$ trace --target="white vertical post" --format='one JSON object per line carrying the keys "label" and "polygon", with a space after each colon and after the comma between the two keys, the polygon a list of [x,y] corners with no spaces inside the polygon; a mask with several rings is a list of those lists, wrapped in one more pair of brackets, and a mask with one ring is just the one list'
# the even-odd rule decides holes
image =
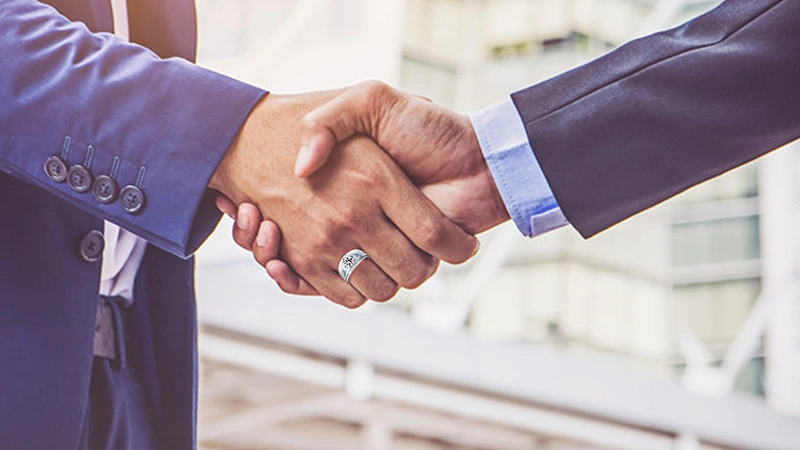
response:
{"label": "white vertical post", "polygon": [[797,281],[800,268],[800,199],[798,195],[798,180],[797,154],[800,144],[794,143],[768,156],[761,162],[760,183],[762,280],[762,289],[776,292],[774,311],[768,325],[765,348],[765,385],[768,403],[777,410],[789,414],[800,415],[800,336],[800,299],[797,294]]}
{"label": "white vertical post", "polygon": [[348,361],[345,376],[345,391],[351,398],[362,401],[366,401],[371,399],[374,391],[375,375],[374,367],[370,362],[357,359]]}
{"label": "white vertical post", "polygon": [[388,422],[379,418],[373,418],[365,423],[362,432],[364,446],[365,450],[389,450],[392,448],[393,434],[393,430]]}

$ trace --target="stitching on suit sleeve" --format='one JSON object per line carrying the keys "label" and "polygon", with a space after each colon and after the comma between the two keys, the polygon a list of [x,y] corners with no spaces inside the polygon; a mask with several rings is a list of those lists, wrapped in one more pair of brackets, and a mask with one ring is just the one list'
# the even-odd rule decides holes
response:
{"label": "stitching on suit sleeve", "polygon": [[121,161],[121,158],[118,156],[114,156],[109,176],[112,178],[116,179]]}
{"label": "stitching on suit sleeve", "polygon": [[94,146],[90,144],[87,148],[87,153],[85,158],[84,167],[87,169],[91,169],[91,167],[94,155]]}
{"label": "stitching on suit sleeve", "polygon": [[141,166],[139,172],[135,185],[140,188],[143,188],[144,179],[147,171],[147,169],[145,165]]}
{"label": "stitching on suit sleeve", "polygon": [[68,161],[68,156],[72,141],[72,140],[71,136],[67,135],[65,138],[62,146],[61,157],[64,161]]}

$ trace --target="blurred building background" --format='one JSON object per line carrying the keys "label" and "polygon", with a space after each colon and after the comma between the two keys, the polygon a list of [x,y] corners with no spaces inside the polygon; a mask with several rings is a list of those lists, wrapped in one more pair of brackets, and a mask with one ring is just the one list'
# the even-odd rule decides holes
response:
{"label": "blurred building background", "polygon": [[[296,298],[282,294],[245,252],[234,247],[227,219],[200,253],[197,272],[201,319],[200,447],[206,449],[416,449],[800,449],[800,309],[796,278],[800,262],[800,216],[797,150],[787,148],[687,192],[586,242],[568,227],[528,242],[510,223],[484,235],[482,254],[464,266],[446,267],[421,289],[402,293],[390,303],[348,311],[317,298]],[[636,37],[673,26],[713,8],[719,1],[689,0],[199,0],[200,64],[281,93],[333,88],[375,77],[466,114],[507,98],[508,94],[591,60]]]}

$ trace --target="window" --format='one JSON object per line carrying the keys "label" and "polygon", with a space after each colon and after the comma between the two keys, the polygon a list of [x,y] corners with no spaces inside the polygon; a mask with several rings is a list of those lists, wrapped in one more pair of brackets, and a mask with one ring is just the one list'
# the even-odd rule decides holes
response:
{"label": "window", "polygon": [[673,225],[673,264],[677,267],[682,267],[726,262],[758,259],[760,255],[759,228],[758,216],[749,216],[728,219],[677,224]]}

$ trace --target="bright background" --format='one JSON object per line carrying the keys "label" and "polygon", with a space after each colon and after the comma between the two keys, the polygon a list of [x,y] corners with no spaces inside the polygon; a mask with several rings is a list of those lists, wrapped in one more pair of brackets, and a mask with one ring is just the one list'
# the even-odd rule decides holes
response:
{"label": "bright background", "polygon": [[[230,240],[231,221],[226,220],[198,256],[197,278],[202,328],[200,352],[202,362],[200,440],[203,449],[366,449],[648,449],[800,448],[800,310],[796,278],[800,263],[800,216],[797,150],[788,148],[709,182],[585,242],[571,227],[528,241],[510,223],[482,236],[483,251],[471,264],[443,268],[429,283],[390,302],[349,311],[317,298],[295,298],[282,294],[259,266]],[[200,64],[280,93],[325,89],[377,78],[466,114],[507,98],[508,94],[591,60],[636,37],[678,24],[715,6],[717,1],[645,0],[199,0]],[[626,174],[609,172],[609,181]]]}

